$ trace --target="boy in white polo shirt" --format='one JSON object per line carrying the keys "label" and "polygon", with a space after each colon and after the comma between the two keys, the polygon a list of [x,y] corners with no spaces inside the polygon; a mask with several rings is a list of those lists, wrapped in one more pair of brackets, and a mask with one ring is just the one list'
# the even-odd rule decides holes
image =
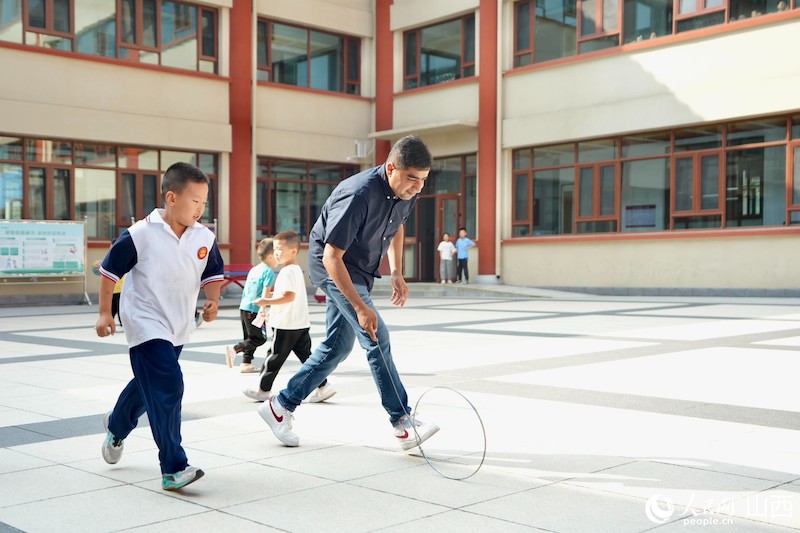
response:
{"label": "boy in white polo shirt", "polygon": [[121,233],[100,266],[99,313],[95,331],[101,338],[115,333],[115,323],[111,314],[111,300],[114,284],[127,273],[120,304],[120,315],[124,324],[134,377],[123,390],[113,410],[105,415],[103,422],[108,433],[102,447],[103,458],[110,464],[116,464],[121,458],[124,440],[136,426],[141,415],[147,412],[154,439],[158,447],[163,490],[177,490],[202,477],[204,471],[189,465],[181,440],[181,407],[184,385],[178,358],[193,329],[197,294],[202,285],[206,295],[203,313],[204,321],[213,321],[217,315],[223,271],[223,263],[213,232],[198,222],[205,209],[210,180],[199,169],[186,163],[176,163],[168,168],[161,183],[164,206]]}

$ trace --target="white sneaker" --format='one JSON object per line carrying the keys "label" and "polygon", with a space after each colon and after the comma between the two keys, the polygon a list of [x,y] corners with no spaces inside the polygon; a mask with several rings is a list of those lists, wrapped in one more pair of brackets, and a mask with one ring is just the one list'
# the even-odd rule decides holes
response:
{"label": "white sneaker", "polygon": [[411,415],[405,415],[398,423],[394,425],[394,432],[403,450],[408,450],[420,445],[441,429],[436,424],[427,424],[416,418]]}
{"label": "white sneaker", "polygon": [[173,474],[163,474],[162,479],[162,488],[165,490],[172,491],[180,489],[204,476],[204,472],[200,469],[192,466],[188,466],[183,470]]}
{"label": "white sneaker", "polygon": [[260,369],[250,363],[242,363],[240,366],[240,373],[260,373]]}
{"label": "white sneaker", "polygon": [[447,282],[445,280],[441,280],[441,284],[445,284]]}
{"label": "white sneaker", "polygon": [[225,346],[225,358],[226,364],[228,368],[232,368],[236,355],[235,349],[229,346]]}
{"label": "white sneaker", "polygon": [[243,389],[243,393],[246,397],[250,398],[259,402],[265,402],[269,399],[270,395],[270,391],[263,391],[259,389]]}
{"label": "white sneaker", "polygon": [[291,447],[295,447],[299,445],[299,438],[292,430],[293,413],[282,406],[275,396],[272,397],[260,405],[257,410],[259,414],[270,427],[275,436],[285,445]]}
{"label": "white sneaker", "polygon": [[328,384],[317,388],[315,392],[308,399],[308,403],[320,403],[325,401],[335,395],[337,391],[333,387]]}
{"label": "white sneaker", "polygon": [[122,451],[123,453],[124,440],[116,438],[108,429],[108,425],[111,412],[107,412],[103,418],[103,425],[107,433],[105,440],[102,446],[102,455],[105,461],[109,464],[116,464],[121,459]]}

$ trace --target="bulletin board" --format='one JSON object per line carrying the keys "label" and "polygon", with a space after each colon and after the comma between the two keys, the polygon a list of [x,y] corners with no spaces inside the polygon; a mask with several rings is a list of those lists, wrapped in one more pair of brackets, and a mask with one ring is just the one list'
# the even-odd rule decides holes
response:
{"label": "bulletin board", "polygon": [[86,221],[79,221],[0,220],[0,277],[5,282],[37,283],[45,281],[80,282],[84,283],[84,295],[88,301],[85,288],[86,284]]}

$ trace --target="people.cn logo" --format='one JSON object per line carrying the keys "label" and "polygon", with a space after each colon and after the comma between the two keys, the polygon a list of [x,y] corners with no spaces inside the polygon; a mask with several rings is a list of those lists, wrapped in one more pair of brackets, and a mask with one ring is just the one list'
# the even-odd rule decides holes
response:
{"label": "people.cn logo", "polygon": [[645,514],[650,521],[659,524],[664,524],[673,516],[675,509],[673,502],[668,498],[662,495],[656,494],[648,499],[645,510]]}

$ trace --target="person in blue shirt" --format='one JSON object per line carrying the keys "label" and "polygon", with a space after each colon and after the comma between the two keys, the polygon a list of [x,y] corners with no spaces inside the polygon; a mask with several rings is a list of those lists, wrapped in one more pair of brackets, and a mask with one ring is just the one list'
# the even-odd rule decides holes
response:
{"label": "person in blue shirt", "polygon": [[292,430],[293,412],[333,371],[350,354],[356,338],[364,349],[384,408],[402,449],[407,450],[417,446],[439,430],[435,424],[426,424],[411,414],[407,395],[393,361],[388,330],[369,296],[382,259],[387,253],[391,276],[391,303],[403,307],[410,293],[403,276],[404,224],[410,214],[430,172],[432,157],[426,145],[416,136],[406,136],[394,144],[385,163],[345,179],[332,191],[311,231],[309,241],[309,272],[312,285],[322,289],[326,296],[326,337],[279,394],[271,397],[257,409],[279,440],[286,446],[299,446],[299,437]]}
{"label": "person in blue shirt", "polygon": [[[463,227],[459,229],[459,237],[456,241],[455,245],[457,252],[457,279],[456,283],[462,283],[469,284],[468,256],[468,249],[476,245],[475,243],[467,237],[467,229]],[[463,275],[463,282],[462,279],[462,273]]]}
{"label": "person in blue shirt", "polygon": [[249,270],[243,289],[239,308],[240,312],[240,319],[244,340],[232,346],[225,346],[225,358],[227,367],[231,368],[238,353],[242,353],[243,361],[240,367],[240,373],[255,373],[260,372],[260,368],[252,364],[256,349],[267,341],[261,326],[252,323],[258,317],[265,318],[266,311],[253,303],[255,299],[268,296],[270,289],[274,286],[276,278],[274,271],[278,266],[273,254],[273,239],[262,239],[257,246],[257,254],[262,262]]}
{"label": "person in blue shirt", "polygon": [[117,328],[110,309],[114,284],[126,275],[120,305],[120,312],[128,345],[133,377],[121,393],[114,408],[103,417],[106,436],[101,448],[103,459],[111,465],[121,460],[125,439],[137,425],[142,414],[147,413],[154,440],[158,446],[163,490],[177,490],[201,478],[204,471],[189,464],[181,442],[181,407],[184,389],[183,375],[178,360],[183,347],[193,331],[198,291],[202,287],[207,297],[203,307],[203,320],[212,322],[217,316],[223,272],[223,263],[214,233],[199,222],[205,209],[210,181],[203,172],[188,163],[175,163],[166,170],[161,186],[164,208],[155,210],[123,232],[113,245],[100,265],[99,314],[96,324],[96,335],[103,337],[114,334]]}

